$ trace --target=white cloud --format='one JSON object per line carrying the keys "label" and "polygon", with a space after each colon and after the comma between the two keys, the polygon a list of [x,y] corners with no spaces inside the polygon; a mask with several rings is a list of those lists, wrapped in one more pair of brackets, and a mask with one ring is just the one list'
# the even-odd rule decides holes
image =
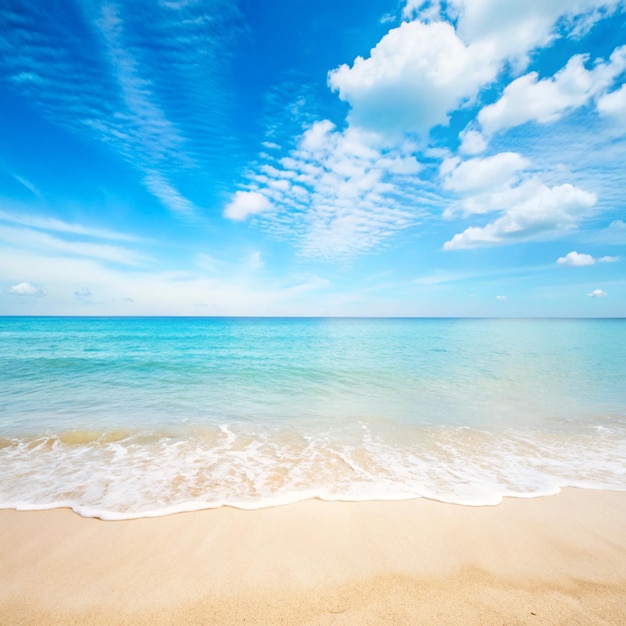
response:
{"label": "white cloud", "polygon": [[[417,16],[422,19],[434,20],[442,17],[456,20],[461,38],[468,44],[479,42],[492,48],[493,54],[505,58],[517,58],[518,63],[524,62],[526,54],[535,47],[547,44],[561,33],[576,32],[581,31],[581,22],[584,22],[584,28],[588,29],[608,12],[615,10],[620,4],[622,0],[530,0],[510,2],[499,0],[448,0],[445,4],[437,0],[407,0],[404,12],[405,17]],[[554,27],[561,17],[560,32]]]}
{"label": "white cloud", "polygon": [[[227,271],[217,276],[207,276],[198,271],[186,272],[131,270],[101,264],[91,259],[48,256],[34,252],[20,250],[10,251],[0,247],[0,281],[8,281],[16,266],[29,276],[34,284],[46,284],[46,297],[41,300],[37,313],[65,315],[80,312],[85,300],[73,295],[88,283],[91,294],[89,298],[90,313],[106,315],[267,315],[309,315],[316,312],[323,313],[324,302],[319,293],[330,288],[331,284],[326,278],[313,274],[285,272],[278,279],[255,271],[247,265],[248,259],[242,259],[233,272]],[[24,298],[14,298],[7,293],[2,304],[4,313],[24,312]]]}
{"label": "white cloud", "polygon": [[444,161],[441,170],[444,174],[444,187],[458,192],[474,192],[497,188],[510,184],[514,175],[519,171],[527,168],[530,163],[527,159],[514,152],[504,152],[488,157],[470,159],[462,162],[457,159]]}
{"label": "white cloud", "polygon": [[402,12],[403,17],[409,20],[416,16],[423,21],[429,21],[432,19],[439,19],[441,11],[440,0],[407,0]]}
{"label": "white cloud", "polygon": [[254,271],[261,269],[264,265],[264,262],[261,253],[257,251],[251,254],[248,260],[248,265],[251,270]]}
{"label": "white cloud", "polygon": [[584,266],[593,265],[596,263],[609,263],[618,261],[618,257],[612,256],[606,256],[596,259],[591,255],[573,251],[562,257],[558,258],[557,263],[561,265],[570,266]]}
{"label": "white cloud", "polygon": [[255,191],[237,191],[231,201],[224,210],[224,217],[237,221],[242,221],[252,215],[257,215],[272,210],[272,206],[269,200],[263,195]]}
{"label": "white cloud", "polygon": [[385,24],[389,23],[396,22],[398,18],[396,14],[394,13],[387,13],[382,16],[379,21],[380,24]]}
{"label": "white cloud", "polygon": [[[517,152],[503,152],[489,157],[468,159],[450,158],[449,149],[424,145],[423,139],[434,126],[447,123],[450,114],[474,103],[481,89],[494,83],[504,66],[515,74],[522,72],[530,52],[560,36],[586,28],[618,5],[616,0],[533,0],[505,3],[500,0],[408,0],[402,14],[407,21],[387,32],[369,53],[328,73],[328,84],[349,107],[345,131],[327,119],[311,123],[290,152],[281,160],[265,153],[261,157],[272,164],[254,164],[239,194],[249,193],[264,197],[274,210],[261,211],[255,223],[277,238],[294,241],[303,255],[332,259],[348,257],[383,246],[390,235],[411,227],[430,212],[447,216],[498,213],[491,221],[465,230],[444,245],[446,249],[492,245],[556,236],[576,227],[596,203],[596,196],[570,184],[550,186],[527,174],[531,161]],[[588,90],[597,96],[600,82],[607,86],[622,60],[616,56],[610,63],[599,63],[588,71],[579,56],[554,79],[559,95],[574,87],[587,93],[577,82],[581,75],[596,82]],[[486,150],[488,138],[475,120],[459,135],[461,155],[478,155]],[[444,159],[440,171],[444,192],[430,176],[434,159]],[[446,190],[460,194],[459,201],[442,212]],[[429,168],[421,181],[417,176],[422,168]],[[425,161],[421,164],[416,157],[420,149]]]}
{"label": "white cloud", "polygon": [[211,274],[215,274],[221,271],[224,271],[224,263],[223,261],[203,252],[197,254],[194,261],[196,266],[202,270]]}
{"label": "white cloud", "polygon": [[596,289],[594,290],[588,294],[587,294],[589,298],[599,298],[606,297],[608,294],[604,291],[600,289]]}
{"label": "white cloud", "polygon": [[301,149],[313,153],[317,153],[321,151],[327,151],[332,147],[335,136],[332,134],[335,129],[335,125],[330,121],[325,119],[325,120],[315,122],[303,135],[300,144]]}
{"label": "white cloud", "polygon": [[[412,145],[403,143],[394,147],[382,147],[378,135],[352,127],[340,132],[329,120],[315,122],[300,138],[297,147],[283,158],[256,168],[248,177],[255,190],[246,192],[271,199],[275,211],[260,216],[259,223],[276,238],[294,240],[300,252],[306,256],[334,259],[353,256],[382,244],[389,236],[414,224],[423,210],[416,196],[420,183],[417,176],[422,166],[411,153]],[[262,171],[265,179],[259,182],[258,171]],[[276,184],[286,180],[292,181],[290,185]]]}
{"label": "white cloud", "polygon": [[449,113],[467,100],[473,99],[481,86],[493,80],[498,72],[499,59],[483,46],[466,46],[449,23],[441,22],[426,23],[414,21],[402,23],[398,28],[390,30],[371,51],[369,58],[357,57],[351,67],[345,64],[329,73],[329,84],[351,108],[348,119],[351,125],[371,130],[396,139],[406,133],[426,134],[434,125],[447,123]]}
{"label": "white cloud", "polygon": [[288,180],[282,179],[275,179],[273,180],[268,180],[268,186],[269,188],[277,190],[281,192],[285,192],[289,190],[291,186]]}
{"label": "white cloud", "polygon": [[43,200],[43,195],[39,189],[27,179],[13,172],[8,173],[33,195],[40,200]]}
{"label": "white cloud", "polygon": [[506,152],[483,158],[476,158],[463,161],[458,157],[449,158],[443,161],[440,168],[440,174],[443,178],[443,187],[460,193],[462,198],[446,208],[443,214],[444,219],[452,219],[459,213],[466,217],[473,214],[483,214],[495,211],[500,211],[525,201],[535,193],[537,186],[537,181],[531,178],[523,179],[523,172],[530,164],[529,160],[516,153]]}
{"label": "white cloud", "polygon": [[165,207],[171,211],[181,216],[188,217],[194,216],[196,209],[195,205],[178,191],[167,179],[167,178],[155,170],[148,170],[144,178],[144,182],[146,187],[161,203]]}
{"label": "white cloud", "polygon": [[496,298],[497,300],[502,301],[506,301],[507,299],[507,297],[503,295],[497,295]]}
{"label": "white cloud", "polygon": [[598,111],[605,116],[611,116],[617,118],[626,128],[626,83],[618,89],[599,98],[597,104]]}
{"label": "white cloud", "polygon": [[35,287],[28,282],[25,282],[12,286],[8,289],[8,293],[12,295],[21,296],[41,296],[45,295],[43,291],[39,288]]}
{"label": "white cloud", "polygon": [[465,130],[460,133],[461,144],[458,151],[463,154],[472,155],[478,154],[484,151],[487,147],[487,142],[483,134],[475,130]]}
{"label": "white cloud", "polygon": [[235,260],[214,257],[204,252],[198,253],[195,257],[195,265],[202,270],[202,275],[209,275],[215,278],[222,276],[236,277],[251,276],[256,272],[264,267],[265,263],[261,253],[259,251],[255,251]]}
{"label": "white cloud", "polygon": [[452,250],[493,245],[501,245],[536,239],[542,239],[556,236],[575,228],[596,203],[596,196],[570,184],[548,187],[538,179],[531,179],[518,186],[496,196],[502,204],[501,216],[484,226],[473,226],[458,234],[444,244],[444,250]]}
{"label": "white cloud", "polygon": [[30,227],[41,230],[52,231],[78,235],[100,239],[127,241],[138,241],[141,239],[137,236],[113,231],[106,229],[88,227],[74,223],[69,223],[49,217],[36,216],[22,213],[9,213],[0,209],[0,221],[8,222]]}
{"label": "white cloud", "polygon": [[[229,139],[222,127],[230,103],[227,90],[222,88],[239,10],[233,2],[217,0],[208,7],[207,3],[187,2],[175,11],[161,3],[150,3],[136,7],[122,2],[80,3],[73,16],[75,28],[67,28],[63,5],[56,5],[25,12],[15,4],[2,3],[1,16],[4,27],[0,29],[0,49],[13,51],[12,55],[4,55],[3,72],[23,98],[53,123],[77,135],[81,141],[98,142],[135,169],[148,192],[175,215],[187,218],[197,212],[195,203],[179,189],[178,178],[201,177],[220,157]],[[151,42],[157,39],[162,42],[161,55],[152,55]],[[16,20],[21,28],[5,27]],[[171,80],[162,81],[163,74]]]}
{"label": "white cloud", "polygon": [[572,251],[565,256],[558,258],[557,263],[561,265],[572,266],[582,266],[593,265],[596,261],[591,255]]}
{"label": "white cloud", "polygon": [[568,112],[586,104],[594,97],[609,87],[613,81],[626,67],[626,45],[614,51],[608,63],[596,62],[591,70],[587,70],[584,63],[588,61],[588,55],[577,55],[572,57],[564,68],[551,77],[539,81],[537,72],[532,72],[515,80],[508,85],[498,101],[483,108],[478,115],[478,119],[483,129],[490,134],[531,121],[542,123],[554,122]]}
{"label": "white cloud", "polygon": [[0,225],[0,241],[4,241],[11,246],[34,250],[57,252],[74,256],[83,256],[126,265],[139,265],[146,261],[147,257],[133,250],[120,246],[102,243],[61,239],[47,233],[25,228],[19,228]]}

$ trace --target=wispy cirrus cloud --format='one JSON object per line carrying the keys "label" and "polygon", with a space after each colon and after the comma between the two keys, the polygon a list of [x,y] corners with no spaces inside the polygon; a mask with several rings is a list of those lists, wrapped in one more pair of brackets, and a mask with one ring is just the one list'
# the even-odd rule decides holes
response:
{"label": "wispy cirrus cloud", "polygon": [[39,189],[31,182],[27,179],[19,175],[14,172],[8,172],[9,175],[15,180],[23,187],[27,189],[32,195],[40,200],[43,200],[43,195]]}
{"label": "wispy cirrus cloud", "polygon": [[[196,258],[196,267],[186,271],[147,270],[143,268],[125,268],[99,262],[96,258],[46,255],[44,251],[20,249],[14,252],[0,245],[0,282],[6,282],[7,286],[0,295],[3,312],[20,312],[28,297],[47,296],[41,300],[48,315],[75,313],[77,305],[88,307],[89,312],[105,315],[152,315],[156,314],[185,315],[303,315],[324,312],[319,293],[328,293],[333,288],[329,280],[314,273],[289,272],[280,277],[275,277],[263,270],[261,256],[257,252],[241,257],[236,263],[229,259],[214,259],[202,253]],[[31,282],[18,283],[14,277],[16,269]]]}
{"label": "wispy cirrus cloud", "polygon": [[141,239],[135,235],[113,231],[106,229],[89,227],[79,224],[66,222],[54,218],[37,216],[23,213],[10,213],[0,209],[0,221],[16,224],[40,230],[58,232],[73,235],[78,235],[98,239],[137,242]]}
{"label": "wispy cirrus cloud", "polygon": [[136,266],[143,264],[148,258],[144,255],[134,250],[121,246],[98,242],[59,238],[48,233],[26,228],[0,225],[0,240],[10,247],[27,250],[47,251],[48,253],[82,257],[87,257],[125,265]]}
{"label": "wispy cirrus cloud", "polygon": [[50,120],[80,136],[106,144],[112,152],[135,168],[147,191],[175,215],[188,218],[198,214],[197,201],[181,191],[180,180],[190,176],[200,178],[206,170],[217,163],[224,147],[223,124],[229,112],[227,92],[222,85],[230,39],[238,35],[236,6],[226,1],[182,3],[169,2],[155,3],[141,1],[130,4],[102,0],[91,3],[66,0],[52,5],[5,4],[0,9],[0,72]]}
{"label": "wispy cirrus cloud", "polygon": [[54,218],[23,213],[0,210],[0,239],[6,249],[16,255],[19,250],[44,253],[50,257],[85,257],[108,263],[130,266],[140,266],[152,261],[150,257],[139,250],[150,241],[131,234],[87,226],[77,223],[70,223]]}

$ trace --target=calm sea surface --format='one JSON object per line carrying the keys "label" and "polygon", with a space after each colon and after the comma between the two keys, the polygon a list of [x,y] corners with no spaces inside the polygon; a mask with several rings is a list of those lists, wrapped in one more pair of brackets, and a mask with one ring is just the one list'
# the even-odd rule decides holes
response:
{"label": "calm sea surface", "polygon": [[471,505],[497,504],[505,496],[529,497],[556,493],[564,486],[626,490],[626,320],[332,319],[115,318],[0,318],[0,508],[30,509],[69,506],[82,515],[118,519],[229,505],[252,509],[315,497],[331,500],[403,499],[420,497]]}

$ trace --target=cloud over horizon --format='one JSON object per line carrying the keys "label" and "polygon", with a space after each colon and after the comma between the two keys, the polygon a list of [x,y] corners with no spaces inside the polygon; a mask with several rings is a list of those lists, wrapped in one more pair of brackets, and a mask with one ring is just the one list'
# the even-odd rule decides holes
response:
{"label": "cloud over horizon", "polygon": [[607,292],[604,291],[600,289],[596,289],[591,292],[588,295],[589,298],[603,298],[607,296]]}
{"label": "cloud over horizon", "polygon": [[38,297],[46,295],[41,289],[34,286],[28,282],[23,282],[12,286],[8,289],[8,293],[12,295],[19,296],[34,296]]}

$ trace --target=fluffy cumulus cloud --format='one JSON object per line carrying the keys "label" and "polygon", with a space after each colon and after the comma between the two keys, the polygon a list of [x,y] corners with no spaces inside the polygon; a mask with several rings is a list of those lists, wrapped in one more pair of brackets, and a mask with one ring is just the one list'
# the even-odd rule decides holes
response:
{"label": "fluffy cumulus cloud", "polygon": [[522,2],[504,2],[498,0],[415,0],[407,0],[404,11],[405,17],[433,21],[441,19],[456,20],[460,37],[468,44],[480,44],[490,49],[495,57],[514,60],[519,64],[525,61],[529,51],[538,46],[544,46],[564,31],[578,34],[588,29],[606,14],[612,12],[621,4],[621,0],[529,0]]}
{"label": "fluffy cumulus cloud", "polygon": [[271,210],[272,206],[268,199],[260,193],[253,191],[237,191],[231,201],[226,207],[224,211],[224,216],[232,220],[240,221],[245,219],[252,215],[256,215]]}
{"label": "fluffy cumulus cloud", "polygon": [[[447,250],[502,245],[557,237],[578,227],[591,212],[597,201],[596,195],[568,182],[550,186],[544,183],[542,175],[531,171],[531,160],[515,152],[501,152],[490,156],[469,158],[465,160],[458,156],[449,157],[442,162],[439,172],[443,187],[457,194],[457,200],[448,206],[442,214],[445,219],[495,214],[495,216],[477,225],[471,225],[445,242],[443,248]],[[484,149],[482,134],[469,128],[461,133],[462,142],[460,152],[473,153],[474,149],[464,149],[465,143],[476,144],[476,151]],[[571,264],[584,262],[584,257],[569,256],[563,263]],[[514,125],[510,119],[508,126]]]}
{"label": "fluffy cumulus cloud", "polygon": [[603,115],[616,118],[626,129],[626,83],[618,89],[610,93],[604,95],[598,100],[597,107],[599,112]]}
{"label": "fluffy cumulus cloud", "polygon": [[28,282],[23,282],[10,287],[8,290],[9,294],[17,296],[33,296],[37,297],[45,295],[41,289],[34,286]]}
{"label": "fluffy cumulus cloud", "polygon": [[444,250],[454,250],[492,245],[501,245],[523,241],[549,238],[575,228],[590,211],[597,201],[596,196],[570,184],[566,184],[548,187],[539,178],[532,178],[517,186],[500,193],[484,197],[485,202],[492,203],[484,209],[501,209],[497,218],[483,226],[472,226],[455,236],[444,244]]}
{"label": "fluffy cumulus cloud", "polygon": [[459,147],[459,152],[466,155],[474,155],[485,151],[487,147],[487,142],[482,133],[472,129],[467,129],[460,133],[461,144]]}
{"label": "fluffy cumulus cloud", "polygon": [[596,289],[591,292],[587,294],[589,298],[602,298],[608,296],[607,292],[606,292],[601,289]]}
{"label": "fluffy cumulus cloud", "polygon": [[595,264],[595,259],[591,255],[587,254],[583,254],[573,251],[562,257],[558,258],[557,263],[561,265],[572,266],[582,266],[591,265]]}
{"label": "fluffy cumulus cloud", "polygon": [[[585,63],[589,61],[588,55],[576,55],[570,59],[565,67],[553,76],[538,81],[538,72],[532,72],[515,80],[508,85],[498,101],[483,108],[477,117],[482,127],[487,133],[491,133],[523,124],[530,121],[545,123],[554,122],[567,112],[586,104],[593,98],[607,89],[626,67],[626,45],[616,49],[606,63],[597,61],[590,70],[585,67]],[[607,107],[605,98],[603,106]]]}
{"label": "fluffy cumulus cloud", "polygon": [[499,188],[510,183],[516,173],[528,167],[530,163],[527,159],[514,152],[502,152],[486,158],[474,158],[462,162],[458,157],[445,160],[442,164],[440,171],[443,175],[443,183],[446,188],[459,192],[473,192]]}
{"label": "fluffy cumulus cloud", "polygon": [[345,64],[329,73],[329,83],[332,89],[338,91],[340,98],[350,104],[349,122],[353,125],[385,134],[398,135],[405,133],[427,133],[434,125],[447,123],[449,112],[456,108],[465,100],[474,98],[482,85],[493,80],[498,72],[498,60],[483,46],[467,46],[459,37],[451,24],[444,22],[424,23],[420,21],[405,22],[389,32],[372,51],[369,58],[357,57],[351,67]]}
{"label": "fluffy cumulus cloud", "polygon": [[[573,25],[574,17],[584,15],[590,20],[598,8],[612,9],[618,1],[564,0],[503,3],[498,0],[451,0],[446,3],[409,0],[404,10],[404,17],[412,19],[389,31],[371,51],[369,57],[357,57],[352,65],[344,64],[329,73],[329,84],[351,108],[349,116],[350,124],[386,134],[418,133],[425,134],[434,126],[447,123],[449,114],[463,104],[474,100],[481,88],[493,82],[506,61],[524,67],[530,50],[547,43],[556,36],[555,26],[561,17],[569,18]],[[470,136],[464,145],[468,153],[479,153],[481,144],[477,136]]]}
{"label": "fluffy cumulus cloud", "polygon": [[562,257],[558,258],[557,262],[559,265],[570,266],[584,266],[593,265],[598,262],[605,263],[617,262],[618,257],[612,256],[606,256],[596,259],[591,255],[574,251],[573,251]]}

